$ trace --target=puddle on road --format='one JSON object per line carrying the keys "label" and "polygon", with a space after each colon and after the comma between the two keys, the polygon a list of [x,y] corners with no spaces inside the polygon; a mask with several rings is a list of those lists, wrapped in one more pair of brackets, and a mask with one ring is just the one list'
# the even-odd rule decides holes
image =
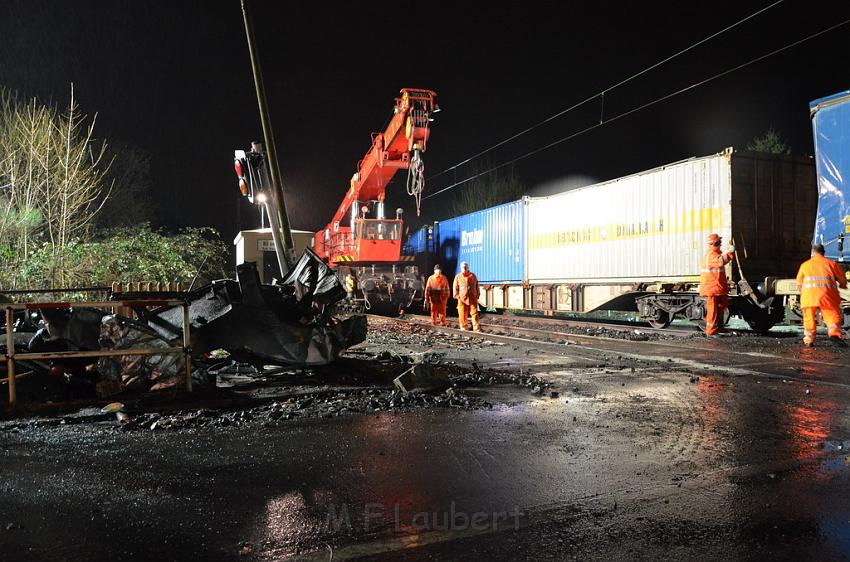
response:
{"label": "puddle on road", "polygon": [[[818,469],[818,473],[825,476],[831,476],[837,473],[842,472],[850,468],[850,440],[840,441],[832,440],[823,443],[823,451],[828,454],[828,458],[822,462]],[[847,538],[850,539],[850,534]]]}
{"label": "puddle on road", "polygon": [[819,473],[826,475],[832,475],[836,473],[841,472],[850,468],[850,456],[845,455],[841,455],[829,459],[823,462],[819,468]]}
{"label": "puddle on road", "polygon": [[850,455],[850,440],[840,441],[831,440],[823,443],[823,449],[828,452],[843,451]]}
{"label": "puddle on road", "polygon": [[845,558],[850,558],[850,512],[841,512],[823,520],[820,525],[821,532],[829,543],[833,544]]}

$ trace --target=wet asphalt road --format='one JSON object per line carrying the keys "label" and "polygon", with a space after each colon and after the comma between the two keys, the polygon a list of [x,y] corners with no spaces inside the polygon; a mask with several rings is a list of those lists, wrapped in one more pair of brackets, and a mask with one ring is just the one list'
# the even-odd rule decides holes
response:
{"label": "wet asphalt road", "polygon": [[[0,432],[0,558],[5,560],[296,559],[368,559],[382,560],[757,559],[841,559],[850,556],[850,393],[846,354],[823,348],[815,358],[801,357],[795,346],[738,344],[740,371],[706,369],[702,360],[723,353],[722,341],[686,343],[693,351],[678,361],[632,361],[610,368],[625,351],[568,346],[562,353],[540,348],[488,348],[486,360],[503,368],[530,367],[557,385],[558,398],[532,396],[524,389],[497,387],[476,391],[496,404],[495,408],[471,411],[446,408],[285,422],[281,426],[125,433],[112,431],[107,423]],[[752,353],[781,356],[760,371]],[[775,372],[782,366],[796,368],[793,378]]]}

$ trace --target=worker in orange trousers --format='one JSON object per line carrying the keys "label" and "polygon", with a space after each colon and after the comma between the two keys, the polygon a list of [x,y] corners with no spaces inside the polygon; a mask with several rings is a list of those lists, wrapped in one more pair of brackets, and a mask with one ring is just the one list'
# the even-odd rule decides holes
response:
{"label": "worker in orange trousers", "polygon": [[467,262],[461,262],[461,272],[455,277],[453,285],[453,297],[458,301],[458,307],[459,325],[461,330],[466,330],[468,318],[471,317],[473,330],[477,332],[481,332],[478,317],[478,310],[477,308],[480,291],[477,278],[470,270]]}
{"label": "worker in orange trousers", "polygon": [[804,345],[809,348],[815,343],[817,323],[816,313],[819,309],[827,328],[830,339],[842,346],[846,345],[842,334],[841,327],[843,318],[839,288],[847,288],[847,280],[843,271],[837,263],[825,257],[823,245],[815,243],[812,247],[811,258],[801,265],[796,279],[800,287],[800,305],[803,311],[804,327]]}
{"label": "worker in orange trousers", "polygon": [[430,307],[431,319],[431,326],[439,325],[446,326],[446,309],[449,298],[450,287],[446,276],[442,274],[440,264],[434,265],[434,273],[428,278],[425,288],[425,300],[426,306]]}
{"label": "worker in orange trousers", "polygon": [[703,258],[701,265],[700,295],[706,298],[705,332],[706,336],[713,336],[718,333],[723,315],[723,311],[728,307],[728,284],[725,269],[726,265],[732,260],[734,253],[734,246],[725,253],[721,251],[722,238],[717,234],[712,233],[707,240],[709,247]]}

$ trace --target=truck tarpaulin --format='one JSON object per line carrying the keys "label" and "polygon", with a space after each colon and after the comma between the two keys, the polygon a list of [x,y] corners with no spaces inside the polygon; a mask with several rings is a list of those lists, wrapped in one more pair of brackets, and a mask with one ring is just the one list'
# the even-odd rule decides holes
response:
{"label": "truck tarpaulin", "polygon": [[823,244],[828,258],[839,261],[847,261],[845,255],[850,248],[845,248],[845,238],[850,236],[850,168],[850,90],[812,101],[810,107],[813,128],[819,200],[814,236],[814,241]]}

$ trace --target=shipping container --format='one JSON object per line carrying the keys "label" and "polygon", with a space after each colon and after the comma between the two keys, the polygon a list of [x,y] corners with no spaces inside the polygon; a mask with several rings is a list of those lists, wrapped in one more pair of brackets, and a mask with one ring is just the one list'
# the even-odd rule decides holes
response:
{"label": "shipping container", "polygon": [[[698,282],[708,234],[719,233],[727,243],[735,241],[744,275],[754,279],[787,274],[787,269],[807,257],[816,199],[811,160],[807,158],[735,152],[730,149],[719,154],[691,159],[549,197],[529,199],[528,208],[528,282],[532,284],[563,283],[677,283]],[[740,279],[738,267],[729,266],[732,279]]]}
{"label": "shipping container", "polygon": [[814,232],[814,239],[825,246],[826,257],[841,262],[846,262],[850,248],[845,249],[845,240],[850,234],[850,90],[810,102],[815,151],[818,187],[820,198]]}
{"label": "shipping container", "polygon": [[522,283],[524,279],[525,254],[526,200],[519,200],[440,222],[435,224],[438,255],[446,274],[457,274],[460,270],[460,263],[466,261],[481,284]]}

